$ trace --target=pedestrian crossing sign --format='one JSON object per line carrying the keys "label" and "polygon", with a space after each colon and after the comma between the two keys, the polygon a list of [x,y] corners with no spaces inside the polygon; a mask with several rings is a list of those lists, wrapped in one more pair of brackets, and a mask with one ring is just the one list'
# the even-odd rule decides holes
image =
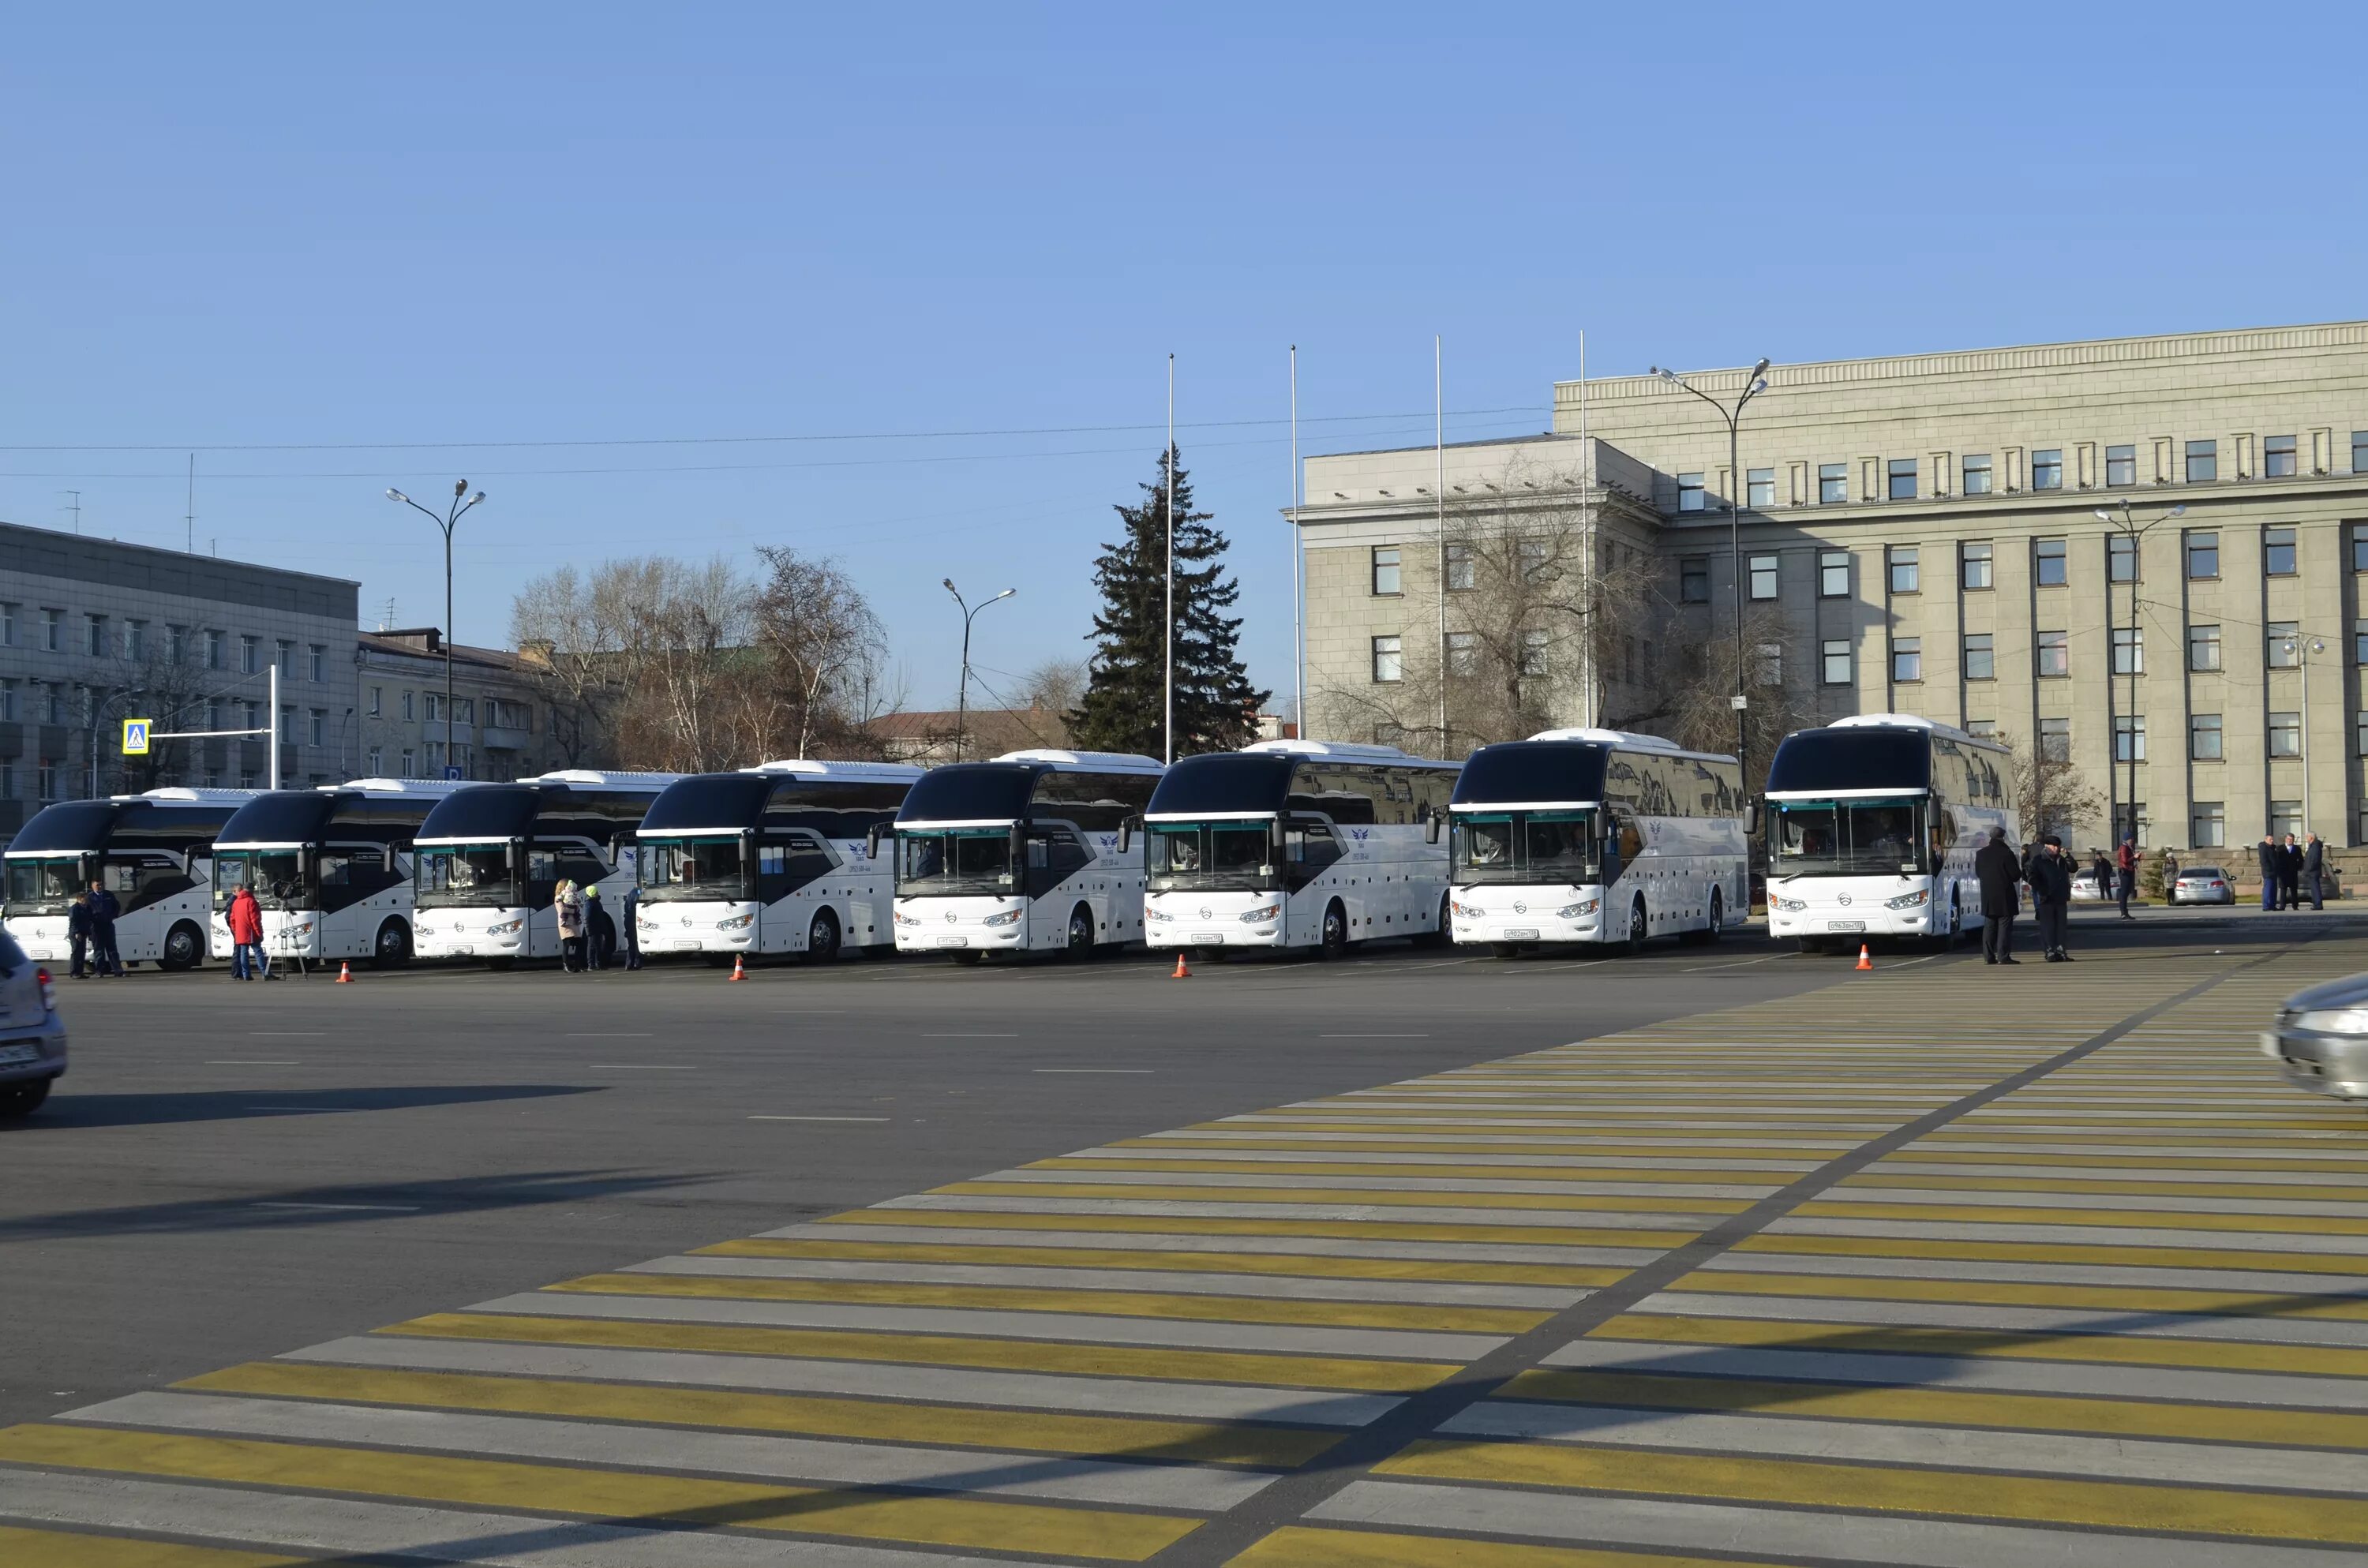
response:
{"label": "pedestrian crossing sign", "polygon": [[147,756],[151,749],[150,743],[154,720],[142,718],[123,720],[122,753],[127,756]]}

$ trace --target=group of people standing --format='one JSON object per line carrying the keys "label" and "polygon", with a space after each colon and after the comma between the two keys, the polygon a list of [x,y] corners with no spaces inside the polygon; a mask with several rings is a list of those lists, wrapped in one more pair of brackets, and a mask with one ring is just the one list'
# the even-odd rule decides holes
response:
{"label": "group of people standing", "polygon": [[1984,960],[1987,964],[2017,964],[2012,953],[2012,927],[2021,911],[2021,885],[2030,886],[2044,956],[2049,962],[2071,961],[2067,939],[2073,864],[2055,834],[2045,835],[2037,846],[2019,858],[2001,833],[1992,832],[1974,859],[1984,920]]}
{"label": "group of people standing", "polygon": [[2310,834],[2306,844],[2298,843],[2294,835],[2289,832],[2280,843],[2274,835],[2265,835],[2256,851],[2262,881],[2262,909],[2268,911],[2298,909],[2306,891],[2313,910],[2324,910],[2325,846],[2317,834]]}
{"label": "group of people standing", "polygon": [[[618,956],[619,927],[601,902],[599,887],[564,880],[558,883],[552,902],[562,945],[563,966],[569,973],[610,968]],[[633,971],[643,968],[637,933],[639,888],[628,889],[624,898],[624,969]]]}
{"label": "group of people standing", "polygon": [[125,972],[117,944],[116,921],[121,912],[119,899],[99,881],[92,881],[87,890],[75,895],[69,907],[70,977],[78,980],[91,974],[103,978],[120,978]]}

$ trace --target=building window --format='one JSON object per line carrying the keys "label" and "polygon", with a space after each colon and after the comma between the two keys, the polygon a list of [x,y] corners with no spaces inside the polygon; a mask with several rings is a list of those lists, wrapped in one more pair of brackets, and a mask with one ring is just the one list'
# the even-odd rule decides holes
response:
{"label": "building window", "polygon": [[382,710],[382,687],[373,686],[369,688],[367,713],[371,717],[380,717]]}
{"label": "building window", "polygon": [[63,652],[63,611],[53,608],[44,608],[42,612],[43,619],[43,652]]}
{"label": "building window", "polygon": [[2143,628],[2116,628],[2112,630],[2112,673],[2116,675],[2142,674],[2144,670]]}
{"label": "building window", "polygon": [[128,620],[123,623],[123,656],[128,659],[145,659],[148,655],[148,623],[143,620]]}
{"label": "building window", "polygon": [[1707,557],[1688,557],[1680,560],[1680,600],[1685,603],[1708,603],[1711,596],[1709,562]]}
{"label": "building window", "polygon": [[2068,676],[2068,632],[2062,631],[2040,631],[2035,635],[2036,674],[2042,677],[2063,677]]}
{"label": "building window", "polygon": [[401,716],[405,722],[415,720],[415,692],[408,690],[402,693]]}
{"label": "building window", "polygon": [[1921,679],[1920,638],[1894,638],[1891,642],[1893,680],[1898,683],[1918,683]]}
{"label": "building window", "polygon": [[253,635],[242,635],[242,674],[256,674],[261,672],[260,651],[260,639]]}
{"label": "building window", "polygon": [[416,777],[416,754],[414,748],[404,748],[401,754],[401,777],[407,778]]}
{"label": "building window", "polygon": [[57,763],[52,759],[41,756],[37,763],[37,785],[38,798],[43,801],[54,801],[58,799],[57,783]]}
{"label": "building window", "polygon": [[2368,710],[2355,713],[2355,753],[2362,756],[2368,756]]}
{"label": "building window", "polygon": [[2297,473],[2297,439],[2294,435],[2267,437],[2263,444],[2263,476],[2270,478],[2292,477]]}
{"label": "building window", "polygon": [[[1844,504],[1849,500],[1847,463],[1822,463],[1818,470],[1818,498],[1821,505]],[[2368,467],[2355,461],[2356,472],[2368,472]],[[2362,449],[2355,438],[2355,454]]]}
{"label": "building window", "polygon": [[1771,508],[1775,503],[1775,471],[1772,467],[1747,470],[1747,506],[1755,508]]}
{"label": "building window", "polygon": [[1481,648],[1479,634],[1468,631],[1448,633],[1447,644],[1449,672],[1452,676],[1468,677],[1478,675]]}
{"label": "building window", "polygon": [[1965,634],[1964,641],[1963,669],[1964,678],[1969,680],[1990,680],[1995,678],[1993,635],[1988,633]]}
{"label": "building window", "polygon": [[2068,764],[2071,759],[2071,734],[2069,718],[2041,718],[2038,722],[2039,754],[2042,759],[2051,763]]}
{"label": "building window", "polygon": [[205,726],[210,730],[222,730],[224,726],[222,701],[218,698],[209,698],[205,704]]}
{"label": "building window", "polygon": [[2123,763],[2146,760],[2146,720],[2141,716],[2120,715],[2114,719],[2115,742],[2114,761]]}
{"label": "building window", "polygon": [[1403,679],[1402,639],[1399,635],[1376,636],[1371,640],[1372,680],[1376,683],[1396,683]]}
{"label": "building window", "polygon": [[1754,676],[1757,685],[1765,687],[1777,687],[1782,685],[1782,651],[1781,643],[1762,642],[1755,646]]}
{"label": "building window", "polygon": [[2190,844],[2193,848],[2217,848],[2226,846],[2226,812],[2223,801],[2194,801],[2192,808]]}
{"label": "building window", "polygon": [[1918,494],[1918,460],[1891,460],[1887,464],[1888,498],[1894,500],[1916,498]]}
{"label": "building window", "polygon": [[1449,543],[1445,549],[1447,586],[1450,591],[1469,591],[1474,586],[1474,566],[1471,546],[1467,543]]}
{"label": "building window", "polygon": [[2185,537],[2186,574],[2190,580],[2215,580],[2220,575],[2218,539],[2216,532],[2191,532]]}
{"label": "building window", "polygon": [[1773,600],[1778,595],[1778,557],[1774,555],[1756,555],[1748,558],[1749,595],[1753,600]]}
{"label": "building window", "polygon": [[309,717],[308,742],[313,746],[319,747],[326,744],[325,736],[326,712],[323,710],[311,710]]}
{"label": "building window", "polygon": [[1525,539],[1517,543],[1517,561],[1520,580],[1525,583],[1536,584],[1551,581],[1554,575],[1551,569],[1551,547],[1545,540]]}
{"label": "building window", "polygon": [[2265,528],[2263,538],[2265,574],[2272,576],[2294,575],[2297,574],[2296,528],[2288,526]]}
{"label": "building window", "polygon": [[2066,540],[2059,539],[2038,539],[2033,542],[2034,562],[2034,583],[2040,586],[2065,585],[2068,581],[2068,570]]}
{"label": "building window", "polygon": [[2351,472],[2355,473],[2368,473],[2368,431],[2353,431],[2351,437],[2351,450],[2352,456]]}
{"label": "building window", "polygon": [[2034,491],[2059,490],[2063,487],[2063,456],[2061,449],[2037,449],[2032,455],[2032,487]]}
{"label": "building window", "polygon": [[316,683],[324,682],[327,679],[326,671],[327,650],[324,645],[309,644],[308,656],[309,679]]}
{"label": "building window", "polygon": [[442,694],[431,692],[425,695],[423,717],[426,722],[435,722],[444,720],[446,704]]}
{"label": "building window", "polygon": [[2198,713],[2191,716],[2191,758],[2201,761],[2218,761],[2224,757],[2222,715]]}
{"label": "building window", "polygon": [[2265,654],[2268,667],[2275,669],[2298,668],[2301,662],[2297,622],[2271,622],[2265,625],[2266,642]]}
{"label": "building window", "polygon": [[1997,733],[1997,722],[1993,719],[1968,719],[1964,726],[1968,733],[1982,739],[1995,739]]}
{"label": "building window", "polygon": [[2222,650],[2221,629],[2216,625],[2197,625],[2190,627],[2188,634],[2188,654],[2190,669],[2195,671],[2216,671],[2222,668]]}
{"label": "building window", "polygon": [[220,672],[224,669],[226,658],[226,634],[220,631],[209,630],[204,634],[205,658],[206,668]]}
{"label": "building window", "polygon": [[1911,595],[1919,593],[1918,550],[1914,547],[1892,547],[1888,551],[1890,591],[1894,596]]}
{"label": "building window", "polygon": [[279,739],[287,744],[295,744],[297,740],[295,709],[291,706],[284,706],[279,710]]}
{"label": "building window", "polygon": [[1396,547],[1375,547],[1371,553],[1372,593],[1376,596],[1395,596],[1401,594],[1401,551]]}
{"label": "building window", "polygon": [[1821,643],[1821,677],[1824,684],[1835,686],[1850,686],[1855,682],[1851,644],[1849,640],[1827,640]]}
{"label": "building window", "polygon": [[13,603],[0,603],[0,646],[16,646],[17,640],[17,612],[20,607]]}
{"label": "building window", "polygon": [[2130,583],[2137,581],[2139,576],[2139,560],[2136,539],[2133,536],[2118,533],[2109,538],[2109,581],[2112,583]]}
{"label": "building window", "polygon": [[1704,474],[1698,472],[1682,472],[1678,475],[1678,510],[1681,513],[1702,511],[1705,509]]}
{"label": "building window", "polygon": [[2136,460],[2135,445],[2109,445],[2105,449],[2105,483],[2110,487],[2119,489],[2134,486],[2136,482]]}
{"label": "building window", "polygon": [[2300,801],[2271,801],[2269,811],[2270,826],[2272,835],[2281,838],[2292,835],[2298,837],[2302,831],[2302,809]]}
{"label": "building window", "polygon": [[2186,482],[2191,483],[2204,483],[2216,481],[2217,459],[2217,440],[2189,440],[2184,445]]}
{"label": "building window", "polygon": [[1520,638],[1520,674],[1523,676],[1542,676],[1549,674],[1549,653],[1550,635],[1545,630],[1524,630]]}
{"label": "building window", "polygon": [[1961,586],[1969,591],[1990,590],[1993,586],[1993,546],[1987,542],[1961,544]]}
{"label": "building window", "polygon": [[380,747],[372,747],[368,750],[365,756],[365,773],[370,776],[381,776],[383,772],[383,749]]}
{"label": "building window", "polygon": [[276,644],[276,664],[283,679],[292,680],[296,674],[292,642],[286,640],[277,640]]}
{"label": "building window", "polygon": [[1993,469],[1991,457],[1987,454],[1972,454],[1964,457],[1961,463],[1961,487],[1963,494],[1969,495],[1990,494],[1993,487]]}
{"label": "building window", "polygon": [[1850,553],[1841,551],[1825,551],[1819,556],[1820,596],[1824,597],[1834,598],[1849,597],[1850,591]]}
{"label": "building window", "polygon": [[[0,722],[15,722],[18,717],[17,684],[14,680],[0,680]],[[0,797],[5,797],[6,791],[0,791]]]}
{"label": "building window", "polygon": [[2296,758],[2302,755],[2301,717],[2299,711],[2271,711],[2268,717],[2268,755],[2272,758]]}

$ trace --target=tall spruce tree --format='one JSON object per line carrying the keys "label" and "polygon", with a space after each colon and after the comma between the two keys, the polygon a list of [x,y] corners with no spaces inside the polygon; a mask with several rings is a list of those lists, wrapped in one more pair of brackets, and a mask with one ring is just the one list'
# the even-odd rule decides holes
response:
{"label": "tall spruce tree", "polygon": [[1221,559],[1228,541],[1210,525],[1212,515],[1193,512],[1190,484],[1174,449],[1163,455],[1155,482],[1144,485],[1141,504],[1115,506],[1124,533],[1096,560],[1096,581],[1103,598],[1090,640],[1097,643],[1087,691],[1067,720],[1073,738],[1081,747],[1162,756],[1164,740],[1166,652],[1164,648],[1169,464],[1176,467],[1174,691],[1175,756],[1237,748],[1254,739],[1253,715],[1269,694],[1253,687],[1235,652],[1241,619],[1222,614],[1238,599],[1238,584],[1225,575]]}

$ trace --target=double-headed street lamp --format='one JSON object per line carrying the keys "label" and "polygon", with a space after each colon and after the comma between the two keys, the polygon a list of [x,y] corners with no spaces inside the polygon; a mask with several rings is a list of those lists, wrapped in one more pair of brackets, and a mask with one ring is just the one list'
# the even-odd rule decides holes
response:
{"label": "double-headed street lamp", "polygon": [[[2135,771],[2139,749],[2137,725],[2137,678],[2142,662],[2139,622],[2140,543],[2146,534],[2158,524],[2181,517],[2188,507],[2183,504],[2173,506],[2143,524],[2135,522],[2129,501],[2124,498],[2095,510],[2094,516],[2112,526],[2117,533],[2127,539],[2130,609],[2127,661],[2129,738],[2126,747],[2116,746],[2126,751],[2129,816],[2125,828],[2119,820],[2120,801],[2112,800],[2114,780],[2112,767],[2108,767],[2109,806],[2117,847],[2123,837],[2135,841],[2138,833]],[[2112,574],[2109,551],[2108,573],[2108,614],[2109,642],[2112,618],[2111,595]],[[2111,670],[2109,666],[2107,689],[2109,722],[2112,721]]]}
{"label": "double-headed street lamp", "polygon": [[452,544],[453,529],[460,517],[487,498],[482,490],[468,497],[468,482],[461,480],[455,483],[452,502],[441,517],[392,487],[384,492],[388,499],[411,506],[438,524],[443,533],[445,551],[445,614],[442,636],[446,670],[445,705],[447,738],[444,758],[447,777],[450,777],[455,767],[452,645]]}
{"label": "double-headed street lamp", "polygon": [[1732,699],[1736,720],[1736,756],[1748,786],[1748,776],[1747,733],[1748,693],[1744,642],[1744,586],[1739,543],[1739,506],[1745,480],[1739,466],[1739,420],[1748,402],[1770,387],[1765,374],[1771,361],[1763,356],[1750,370],[1745,388],[1731,407],[1691,385],[1672,369],[1652,366],[1651,373],[1671,385],[1692,395],[1710,405],[1728,426],[1730,436],[1730,464],[1726,500],[1730,525],[1731,567],[1735,603],[1735,644],[1736,692]]}
{"label": "double-headed street lamp", "polygon": [[2296,756],[2302,766],[2303,799],[2303,825],[2305,833],[2312,831],[2311,790],[2307,740],[2307,728],[2310,713],[2308,695],[2310,660],[2327,649],[2323,639],[2287,636],[2280,638],[2280,645],[2301,671],[2301,710],[2296,736]]}
{"label": "double-headed street lamp", "polygon": [[949,576],[941,581],[964,613],[960,693],[958,697],[958,723],[955,740],[955,762],[962,760],[966,718],[967,686],[970,671],[970,643],[972,624],[976,615],[993,604],[1015,596],[1017,588],[1007,588],[974,608],[970,606]]}

